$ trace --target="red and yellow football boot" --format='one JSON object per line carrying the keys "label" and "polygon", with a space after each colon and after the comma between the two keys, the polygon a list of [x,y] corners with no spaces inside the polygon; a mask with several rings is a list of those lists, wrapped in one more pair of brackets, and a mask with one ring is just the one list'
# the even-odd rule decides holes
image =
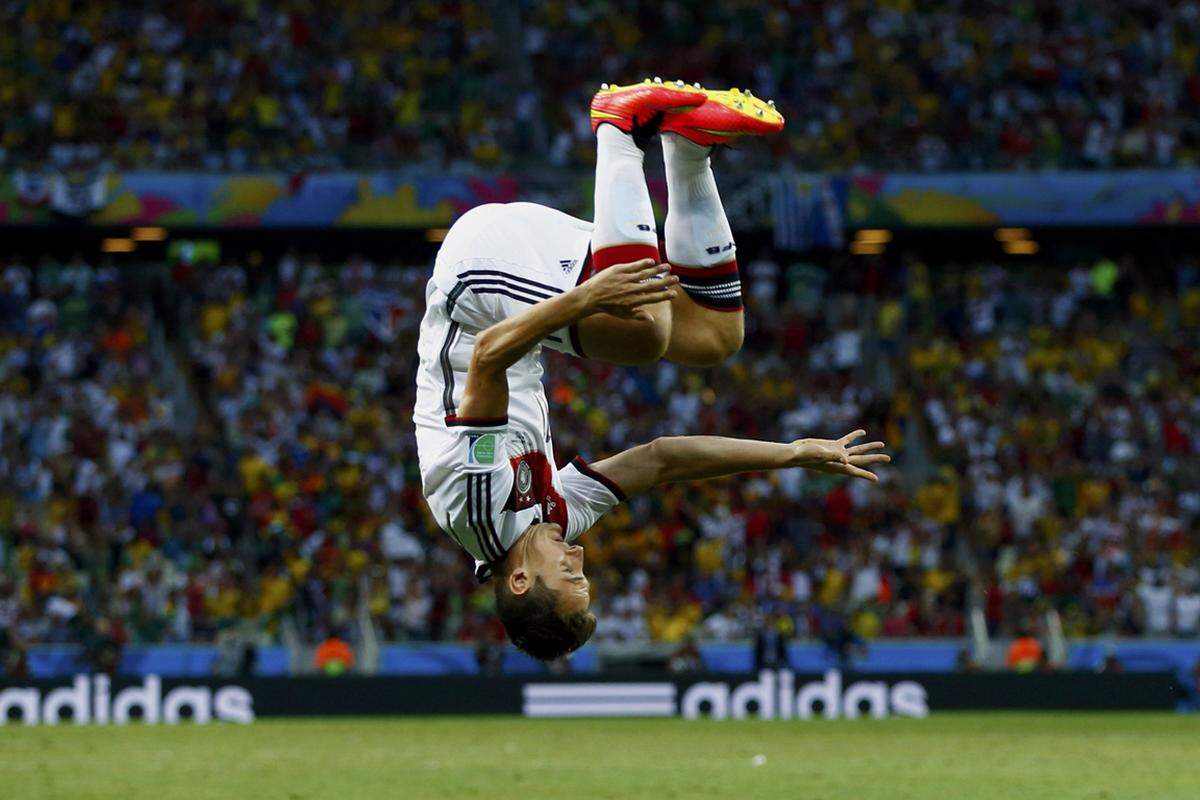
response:
{"label": "red and yellow football boot", "polygon": [[600,91],[592,98],[590,114],[593,132],[601,124],[610,122],[625,133],[652,135],[657,132],[658,121],[668,119],[675,115],[693,110],[705,103],[707,98],[703,91],[680,81],[663,82],[661,78],[647,79],[642,83],[626,86],[602,84]]}
{"label": "red and yellow football boot", "polygon": [[704,103],[696,108],[665,116],[660,127],[661,132],[674,132],[700,145],[708,146],[723,145],[741,136],[759,136],[777,133],[784,128],[784,117],[775,109],[773,101],[764,101],[736,88],[725,90],[702,89],[706,99]]}

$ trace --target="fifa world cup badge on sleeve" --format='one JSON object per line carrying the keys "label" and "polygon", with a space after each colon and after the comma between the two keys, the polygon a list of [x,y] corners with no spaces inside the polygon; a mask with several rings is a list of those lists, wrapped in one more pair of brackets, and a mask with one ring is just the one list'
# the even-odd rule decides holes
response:
{"label": "fifa world cup badge on sleeve", "polygon": [[495,465],[497,437],[495,433],[484,433],[482,434],[469,434],[467,460],[468,466],[483,465]]}

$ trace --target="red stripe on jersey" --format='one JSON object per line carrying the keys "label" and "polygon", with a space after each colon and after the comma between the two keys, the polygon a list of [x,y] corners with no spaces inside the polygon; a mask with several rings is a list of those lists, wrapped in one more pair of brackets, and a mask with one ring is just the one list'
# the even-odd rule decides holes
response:
{"label": "red stripe on jersey", "polygon": [[450,426],[464,426],[489,427],[506,426],[508,423],[508,416],[490,417],[478,417],[449,415],[444,418],[445,425]]}

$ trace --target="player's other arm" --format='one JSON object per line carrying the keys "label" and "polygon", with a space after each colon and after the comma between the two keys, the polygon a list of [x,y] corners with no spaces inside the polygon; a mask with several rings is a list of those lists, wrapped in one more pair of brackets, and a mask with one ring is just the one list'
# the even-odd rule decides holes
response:
{"label": "player's other arm", "polygon": [[790,443],[777,443],[712,436],[689,436],[660,438],[592,464],[591,468],[620,486],[628,494],[644,491],[665,483],[706,479],[746,472],[800,467],[833,474],[841,474],[877,482],[879,478],[865,467],[890,461],[890,456],[881,452],[885,444],[877,442],[854,445],[854,441],[866,435],[864,430],[858,430],[836,440],[800,439]]}
{"label": "player's other arm", "polygon": [[545,337],[592,314],[602,312],[626,318],[639,319],[644,315],[643,306],[669,300],[674,297],[677,277],[665,273],[650,258],[641,261],[618,265],[602,271],[578,286],[553,298],[538,303],[483,330],[476,338],[459,412],[462,417],[501,417],[507,414],[508,394],[506,371]]}

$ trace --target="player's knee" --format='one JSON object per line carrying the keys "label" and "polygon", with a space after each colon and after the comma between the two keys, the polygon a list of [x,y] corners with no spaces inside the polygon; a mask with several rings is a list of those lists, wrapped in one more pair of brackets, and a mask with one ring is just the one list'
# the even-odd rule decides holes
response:
{"label": "player's knee", "polygon": [[716,331],[716,349],[719,354],[719,360],[723,360],[733,355],[741,349],[744,339],[744,327],[739,318],[737,324],[722,327]]}
{"label": "player's knee", "polygon": [[670,325],[670,320],[655,319],[644,323],[636,334],[628,338],[625,344],[625,354],[630,364],[635,365],[643,365],[655,363],[663,358],[667,351],[671,336]]}
{"label": "player's knee", "polygon": [[698,367],[710,367],[718,365],[738,351],[742,346],[744,335],[742,325],[730,326],[708,330],[703,336],[695,337],[686,358],[688,365]]}

